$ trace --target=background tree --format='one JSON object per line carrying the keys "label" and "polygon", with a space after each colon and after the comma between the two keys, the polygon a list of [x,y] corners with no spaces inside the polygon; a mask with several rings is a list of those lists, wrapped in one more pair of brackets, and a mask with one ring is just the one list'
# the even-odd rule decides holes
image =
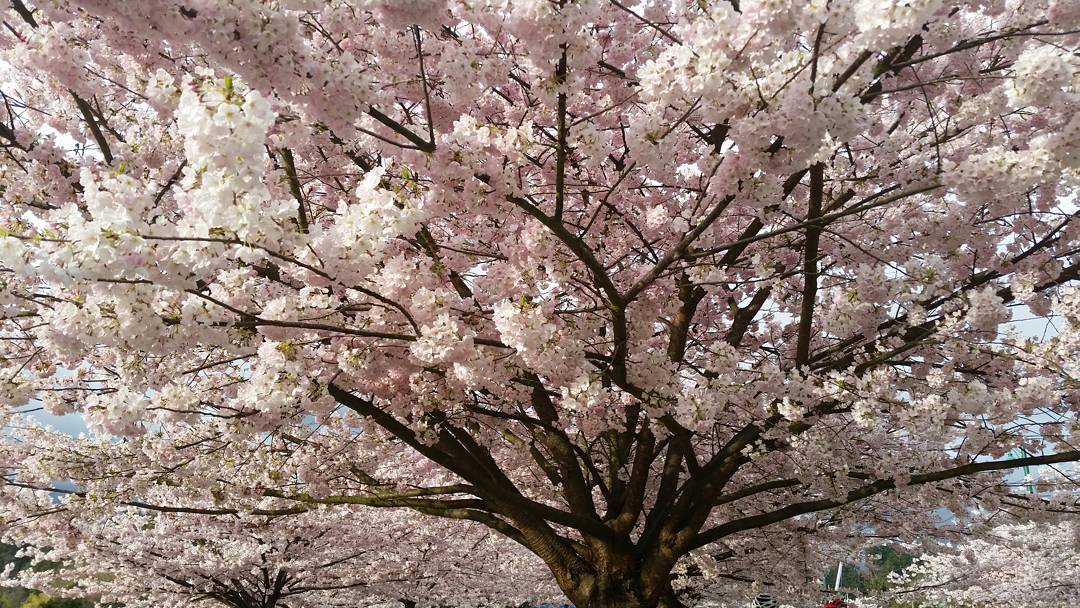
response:
{"label": "background tree", "polygon": [[889,575],[900,572],[912,564],[915,557],[906,551],[899,551],[892,547],[885,545],[871,552],[873,558],[870,576],[866,581],[866,589],[872,591],[879,592],[890,588]]}
{"label": "background tree", "polygon": [[[581,607],[680,605],[675,573],[694,559],[746,563],[759,548],[859,543],[863,534],[911,538],[931,533],[944,506],[961,530],[1004,510],[1075,510],[1068,471],[1055,480],[1057,496],[1014,494],[1003,469],[1074,462],[1080,343],[1079,236],[1074,205],[1080,124],[1075,83],[1078,9],[1070,0],[753,2],[482,1],[338,2],[11,0],[0,40],[4,70],[2,290],[4,403],[17,412],[35,397],[52,413],[80,411],[96,433],[128,438],[177,430],[191,440],[139,462],[134,470],[238,511],[352,502],[483,524],[540,557],[566,596]],[[199,467],[230,446],[279,445],[309,424],[335,429],[310,440],[333,446],[364,435],[363,453],[303,450],[335,464],[309,467],[301,479],[237,475],[212,493],[181,454],[204,450]],[[7,496],[45,491],[32,462],[12,461]],[[1054,320],[1057,331],[1031,337],[1002,331],[1014,311]],[[788,584],[803,585],[805,561],[772,568]],[[119,488],[132,472],[100,467]],[[1002,460],[1019,445],[1032,456]]]}
{"label": "background tree", "polygon": [[[374,509],[344,504],[335,508],[301,505],[288,508],[257,508],[246,512],[223,507],[217,496],[244,471],[296,479],[280,448],[259,452],[251,446],[184,463],[190,469],[210,474],[200,480],[207,493],[191,492],[199,481],[138,470],[138,462],[163,454],[184,438],[162,432],[123,444],[62,436],[34,427],[20,432],[0,455],[34,463],[22,466],[0,521],[0,534],[27,543],[7,584],[44,591],[37,603],[65,598],[94,598],[103,603],[134,607],[185,606],[201,603],[236,608],[288,608],[384,605],[407,607],[505,606],[561,597],[543,564],[529,552],[480,525],[422,520],[416,513],[403,509]],[[50,479],[66,479],[70,488],[53,488]],[[43,481],[41,487],[28,482],[35,476]],[[244,462],[230,472],[229,462]]]}
{"label": "background tree", "polygon": [[893,577],[894,589],[892,595],[898,598],[917,598],[929,603],[950,602],[965,605],[984,606],[1007,605],[1022,608],[1048,608],[1075,604],[1080,598],[1080,550],[1080,527],[1075,520],[1065,522],[1012,524],[995,527],[986,537],[958,543],[918,558],[912,566]]}
{"label": "background tree", "polygon": [[[50,597],[42,593],[20,587],[0,586],[0,608],[88,608],[94,606],[93,600],[82,598],[75,599]],[[32,560],[26,557],[19,556],[19,547],[6,544],[0,544],[0,572],[6,572],[10,574],[19,573],[25,568],[31,565]],[[56,564],[46,562],[37,564],[37,568],[55,568]],[[0,578],[0,584],[5,581]]]}
{"label": "background tree", "polygon": [[[32,594],[31,590],[14,587],[0,587],[0,608],[19,608]],[[17,557],[18,547],[12,545],[0,544],[0,570],[9,568],[13,571],[20,569],[25,566],[27,560]]]}

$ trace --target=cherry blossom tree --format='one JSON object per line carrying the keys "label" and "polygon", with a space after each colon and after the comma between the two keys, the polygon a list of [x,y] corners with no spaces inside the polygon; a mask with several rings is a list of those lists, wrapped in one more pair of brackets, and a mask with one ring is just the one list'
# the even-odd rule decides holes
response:
{"label": "cherry blossom tree", "polygon": [[[1076,413],[1080,398],[1080,230],[1076,220],[1079,8],[1070,0],[752,2],[571,0],[278,0],[11,0],[1,37],[4,100],[0,258],[4,416],[40,406],[55,414],[80,412],[95,434],[134,445],[161,435],[186,437],[121,470],[90,449],[77,465],[100,473],[80,480],[116,488],[109,500],[159,512],[208,506],[231,514],[349,505],[410,510],[455,525],[482,525],[542,559],[561,591],[578,606],[679,606],[684,579],[764,576],[795,585],[814,578],[791,553],[855,545],[867,536],[912,538],[933,533],[947,508],[950,528],[968,531],[999,512],[1075,511]],[[1006,469],[1053,464],[1063,472],[1046,494],[1014,493]],[[52,488],[32,461],[8,461],[9,500]],[[1024,315],[1052,321],[1054,330],[1030,337],[1008,325]],[[291,473],[226,460],[225,453],[260,464],[280,457]],[[216,484],[206,472],[237,468]]]}
{"label": "cherry blossom tree", "polygon": [[963,605],[987,606],[1006,605],[1021,608],[1049,608],[1076,604],[1080,598],[1080,527],[1074,521],[1012,524],[995,527],[983,538],[977,538],[922,557],[895,579],[899,586],[894,594],[903,597],[917,597],[937,602],[951,602]]}
{"label": "cherry blossom tree", "polygon": [[[18,528],[20,541],[34,543],[22,552],[33,557],[35,562],[62,564],[59,569],[24,569],[9,583],[44,590],[53,595],[89,597],[136,606],[181,606],[204,600],[236,608],[272,608],[276,606],[357,605],[357,597],[379,600],[378,581],[369,579],[363,560],[369,552],[341,539],[356,535],[340,528],[342,518],[331,516],[325,524],[306,517],[281,526],[281,522],[252,525],[220,517],[149,513],[135,508],[109,512],[105,517],[94,518],[82,512],[75,518],[43,517],[53,525]],[[402,576],[414,575],[403,567]]]}
{"label": "cherry blossom tree", "polygon": [[[5,463],[19,458],[19,480],[8,486],[0,532],[24,545],[22,554],[31,561],[6,581],[10,585],[43,590],[54,596],[84,597],[136,607],[187,606],[204,601],[233,608],[294,608],[329,606],[505,606],[561,597],[544,565],[528,551],[479,524],[458,525],[448,519],[419,522],[420,515],[403,509],[373,509],[355,506],[264,508],[243,511],[225,508],[214,498],[227,475],[240,473],[218,463],[218,470],[202,480],[211,491],[202,497],[189,492],[196,479],[178,485],[138,465],[142,458],[162,462],[156,450],[169,451],[181,437],[158,434],[123,444],[84,438],[60,437],[39,427],[20,428],[1,454]],[[254,469],[295,476],[285,459],[269,456],[284,451],[280,446],[244,464]],[[239,451],[223,455],[226,463],[244,455]],[[53,487],[56,478],[63,477],[67,487]],[[207,470],[188,461],[189,470]]]}
{"label": "cherry blossom tree", "polygon": [[[414,535],[418,523],[397,516],[401,511],[384,510],[352,519],[364,526],[348,530],[339,512],[325,511],[258,522],[185,514],[150,514],[138,508],[97,519],[81,514],[72,530],[36,525],[32,535],[19,534],[19,539],[47,549],[25,549],[38,563],[63,565],[57,569],[24,570],[8,584],[46,590],[51,596],[84,597],[131,606],[187,606],[202,602],[238,608],[393,605],[397,607],[438,606],[517,606],[554,589],[545,573],[518,551],[496,551],[494,557],[484,554],[494,539],[474,525],[450,535],[436,526]],[[530,566],[522,571],[537,575],[533,580],[520,580],[521,570],[501,569],[484,571],[489,564]],[[529,597],[514,594],[531,591]],[[70,544],[57,545],[59,538]]]}

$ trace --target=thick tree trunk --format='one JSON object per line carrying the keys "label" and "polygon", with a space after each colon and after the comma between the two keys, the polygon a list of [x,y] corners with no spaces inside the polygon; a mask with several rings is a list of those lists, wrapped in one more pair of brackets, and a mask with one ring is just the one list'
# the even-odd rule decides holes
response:
{"label": "thick tree trunk", "polygon": [[676,561],[675,557],[664,550],[654,551],[647,557],[643,556],[640,550],[630,545],[619,547],[589,538],[584,554],[588,557],[583,570],[578,571],[572,576],[557,576],[562,571],[557,567],[551,568],[564,592],[577,608],[686,608],[673,591],[670,582],[670,572]]}
{"label": "thick tree trunk", "polygon": [[578,608],[651,608],[650,604],[639,594],[630,589],[625,589],[623,581],[605,583],[593,590],[593,592],[580,601],[575,600],[574,604]]}
{"label": "thick tree trunk", "polygon": [[618,557],[606,551],[598,551],[599,563],[592,564],[594,571],[577,579],[575,587],[563,589],[577,608],[618,608],[639,607],[650,608],[655,604],[649,602],[642,590],[641,582],[632,559]]}
{"label": "thick tree trunk", "polygon": [[662,589],[648,589],[643,579],[638,572],[617,572],[591,577],[580,586],[567,594],[577,608],[686,608],[668,584]]}
{"label": "thick tree trunk", "polygon": [[673,591],[669,588],[654,597],[650,597],[642,592],[639,580],[635,578],[621,579],[603,578],[596,581],[589,594],[573,600],[576,608],[688,608],[685,604],[680,601]]}

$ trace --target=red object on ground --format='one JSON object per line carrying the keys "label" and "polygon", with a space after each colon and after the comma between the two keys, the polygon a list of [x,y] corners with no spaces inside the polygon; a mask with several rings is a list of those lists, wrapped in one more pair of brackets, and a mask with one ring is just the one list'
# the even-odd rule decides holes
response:
{"label": "red object on ground", "polygon": [[823,608],[846,608],[846,602],[842,599],[836,598],[828,601],[824,604]]}

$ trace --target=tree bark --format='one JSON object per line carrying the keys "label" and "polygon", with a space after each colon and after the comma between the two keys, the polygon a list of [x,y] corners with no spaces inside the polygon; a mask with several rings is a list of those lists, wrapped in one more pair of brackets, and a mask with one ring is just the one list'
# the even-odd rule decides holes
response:
{"label": "tree bark", "polygon": [[594,547],[594,574],[582,578],[576,588],[564,590],[578,608],[682,608],[683,604],[678,600],[669,583],[670,576],[645,576],[644,565],[640,555],[607,547]]}
{"label": "tree bark", "polygon": [[635,575],[604,575],[596,578],[587,595],[580,597],[570,596],[577,608],[687,608],[669,585],[657,593],[648,593],[644,588],[641,579]]}

